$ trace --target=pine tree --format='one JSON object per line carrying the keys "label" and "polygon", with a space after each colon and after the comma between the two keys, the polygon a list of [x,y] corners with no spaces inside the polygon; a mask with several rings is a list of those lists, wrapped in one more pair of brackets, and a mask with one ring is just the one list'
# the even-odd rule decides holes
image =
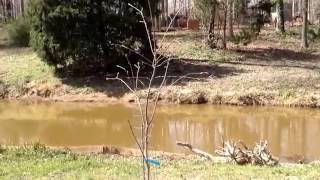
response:
{"label": "pine tree", "polygon": [[156,14],[156,10],[157,0],[151,0],[151,11],[149,11],[149,5],[146,0],[117,0],[113,1],[107,0],[32,0],[31,7],[29,13],[32,20],[31,44],[34,48],[45,61],[55,66],[69,67],[81,71],[95,72],[99,69],[104,69],[109,68],[110,64],[118,64],[120,59],[125,59],[131,52],[127,49],[139,49],[140,52],[148,53],[149,47],[147,34],[143,23],[141,23],[142,17],[129,4],[129,3],[138,8],[143,9],[146,16],[151,16],[150,12]]}

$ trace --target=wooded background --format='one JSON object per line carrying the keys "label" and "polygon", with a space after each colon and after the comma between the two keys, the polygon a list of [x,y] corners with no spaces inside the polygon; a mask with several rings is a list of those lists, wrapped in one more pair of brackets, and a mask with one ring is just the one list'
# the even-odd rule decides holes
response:
{"label": "wooded background", "polygon": [[[179,15],[194,18],[194,0],[161,0],[158,6],[160,11],[159,18],[161,27],[166,25],[164,22],[168,19],[170,15],[172,16],[177,13]],[[0,19],[7,21],[7,20],[16,18],[25,11],[28,0],[0,0]],[[284,6],[285,20],[290,21],[297,17],[301,17],[303,10],[303,4],[304,0],[284,0]],[[309,0],[308,12],[309,10],[308,17],[310,23],[319,23],[320,19],[320,0]],[[243,1],[251,3],[256,3],[262,0],[230,0],[235,2],[238,1]],[[216,0],[219,1],[228,1],[226,0]],[[277,11],[273,8],[273,12]]]}
{"label": "wooded background", "polygon": [[4,19],[5,21],[12,18],[16,18],[25,11],[26,1],[28,0],[0,0],[0,13],[1,11],[0,19]]}

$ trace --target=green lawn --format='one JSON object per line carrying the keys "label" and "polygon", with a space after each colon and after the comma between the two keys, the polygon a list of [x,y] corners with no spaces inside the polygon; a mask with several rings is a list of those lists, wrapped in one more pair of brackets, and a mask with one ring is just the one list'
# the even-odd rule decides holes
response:
{"label": "green lawn", "polygon": [[25,48],[10,46],[8,44],[8,39],[7,34],[6,25],[0,23],[0,86],[1,82],[11,87],[11,89],[18,90],[18,91],[22,89],[29,83],[37,84],[43,81],[48,82],[54,82],[58,80],[54,75],[54,69],[43,62],[41,60],[30,48]]}
{"label": "green lawn", "polygon": [[[103,155],[78,155],[66,152],[49,150],[40,145],[36,145],[26,148],[6,149],[2,149],[0,155],[0,179],[89,179],[139,179],[140,170],[139,169],[139,158],[133,157],[126,157]],[[217,164],[197,159],[170,160],[162,157],[160,160],[162,164],[160,168],[153,168],[152,177],[159,179],[281,179],[290,178],[317,179],[320,175],[320,165],[302,165],[279,167],[238,166],[229,164]]]}
{"label": "green lawn", "polygon": [[6,25],[2,23],[0,23],[0,45],[2,45],[7,44],[8,38],[8,34],[6,29]]}
{"label": "green lawn", "polygon": [[163,54],[168,56],[177,57],[184,59],[203,60],[207,60],[213,63],[216,63],[228,61],[237,60],[241,58],[241,56],[237,54],[230,51],[218,50],[214,50],[209,48],[205,40],[207,36],[204,33],[188,31],[180,31],[176,32],[169,32],[162,41],[164,34],[159,32],[157,35],[159,41],[160,47],[159,51]]}
{"label": "green lawn", "polygon": [[38,56],[28,48],[11,48],[4,51],[0,51],[0,78],[5,82],[11,85],[23,83],[28,83],[33,81],[38,82],[36,81],[46,80],[46,81],[54,79],[54,69],[46,64],[40,60]]}
{"label": "green lawn", "polygon": [[[309,33],[309,38],[310,48],[306,50],[300,49],[301,33],[301,27],[287,27],[286,33],[284,35],[282,34],[275,33],[274,29],[264,28],[258,37],[246,46],[234,44],[230,42],[227,43],[229,50],[222,50],[210,49],[207,44],[206,39],[208,35],[205,33],[189,31],[183,31],[171,32],[167,33],[163,41],[162,40],[164,33],[157,33],[158,38],[160,46],[160,50],[163,54],[176,57],[197,60],[207,60],[210,62],[215,63],[233,61],[246,60],[241,53],[236,52],[238,48],[265,48],[265,46],[272,48],[286,49],[291,50],[304,52],[308,53],[318,51],[320,46],[320,40],[319,27],[315,26],[310,26],[309,28],[311,33]],[[237,34],[238,29],[235,29],[235,34]]]}

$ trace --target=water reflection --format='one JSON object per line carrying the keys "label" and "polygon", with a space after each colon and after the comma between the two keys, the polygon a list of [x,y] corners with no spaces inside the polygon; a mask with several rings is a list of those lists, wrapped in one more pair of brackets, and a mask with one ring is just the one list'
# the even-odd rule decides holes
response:
{"label": "water reflection", "polygon": [[[175,145],[176,141],[185,141],[191,143],[197,147],[213,153],[215,148],[220,146],[222,141],[231,139],[236,140],[243,140],[250,145],[261,139],[267,139],[274,154],[283,158],[295,156],[299,158],[314,159],[320,159],[320,144],[317,142],[320,137],[320,110],[310,109],[301,109],[258,107],[236,107],[220,106],[196,105],[194,106],[163,106],[159,108],[159,112],[152,136],[152,148],[156,150],[162,150],[170,152],[184,152],[184,150]],[[128,147],[136,147],[130,133],[127,120],[132,119],[136,112],[134,108],[123,105],[89,104],[75,103],[40,104],[0,103],[0,142],[8,144],[22,144],[28,142],[39,142],[49,145],[77,146],[78,145],[94,145],[109,144]],[[132,121],[137,131],[138,131],[138,121]]]}

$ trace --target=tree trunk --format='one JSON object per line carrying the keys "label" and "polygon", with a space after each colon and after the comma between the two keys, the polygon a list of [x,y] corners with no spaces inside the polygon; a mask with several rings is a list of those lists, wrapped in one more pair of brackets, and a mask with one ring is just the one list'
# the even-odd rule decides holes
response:
{"label": "tree trunk", "polygon": [[278,22],[277,20],[278,25],[276,26],[279,28],[277,28],[281,33],[285,33],[285,27],[284,12],[284,4],[283,0],[278,0],[277,4]]}
{"label": "tree trunk", "polygon": [[6,18],[5,7],[5,1],[3,0],[1,0],[2,11],[2,15],[5,21]]}
{"label": "tree trunk", "polygon": [[312,22],[310,21],[312,21],[311,14],[311,2],[312,4],[311,0],[309,0],[308,4],[307,8],[308,6],[307,12],[308,10],[308,21]]}
{"label": "tree trunk", "polygon": [[16,7],[15,0],[11,0],[12,4],[12,11],[13,17],[15,20],[16,16]]}
{"label": "tree trunk", "polygon": [[228,30],[228,36],[231,40],[232,39],[234,35],[233,28],[233,3],[234,5],[233,0],[228,0],[227,9],[228,10],[227,14]]}
{"label": "tree trunk", "polygon": [[302,35],[302,47],[304,48],[308,48],[309,45],[308,44],[307,34],[308,30],[308,0],[304,0],[303,13],[303,20]]}
{"label": "tree trunk", "polygon": [[223,49],[226,49],[227,47],[226,35],[227,23],[227,6],[226,4],[224,11],[223,27]]}
{"label": "tree trunk", "polygon": [[217,3],[213,2],[211,10],[211,19],[209,27],[209,32],[210,36],[212,34],[214,34],[215,25],[216,11],[216,4]]}
{"label": "tree trunk", "polygon": [[300,17],[302,14],[302,0],[298,0],[298,10]]}
{"label": "tree trunk", "polygon": [[295,16],[295,0],[292,0],[292,20],[294,20]]}
{"label": "tree trunk", "polygon": [[[216,48],[217,46],[215,34],[216,12],[217,14],[216,10],[217,6],[216,1],[212,1],[210,4],[211,11],[210,14],[211,18],[210,16],[209,32],[208,39],[207,38],[209,46],[212,49]],[[219,21],[218,19],[218,23],[219,25]]]}
{"label": "tree trunk", "polygon": [[21,13],[23,16],[25,8],[24,7],[24,0],[21,0]]}

